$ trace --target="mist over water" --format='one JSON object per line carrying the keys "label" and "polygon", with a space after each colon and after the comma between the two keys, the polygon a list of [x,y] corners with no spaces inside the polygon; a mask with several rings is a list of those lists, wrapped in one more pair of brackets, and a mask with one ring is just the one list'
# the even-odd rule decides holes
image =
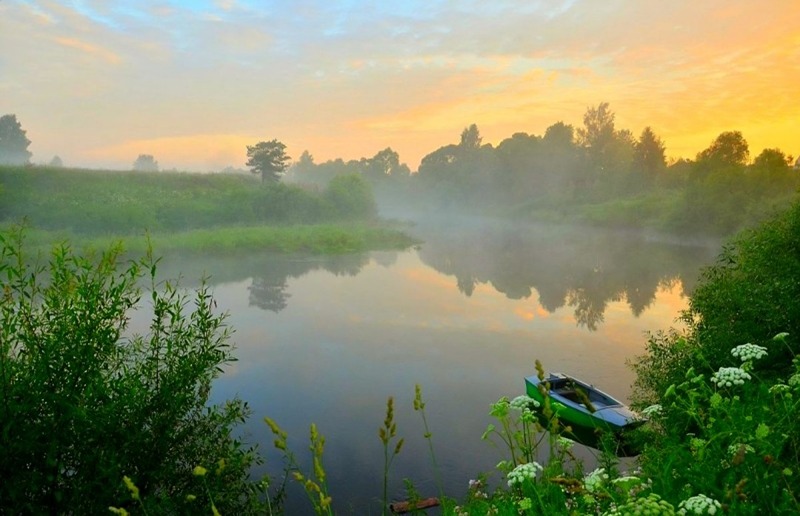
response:
{"label": "mist over water", "polygon": [[[308,427],[313,421],[326,439],[324,462],[336,511],[360,513],[379,510],[384,456],[377,432],[385,415],[387,397],[394,395],[398,436],[407,440],[390,473],[391,498],[405,498],[402,479],[409,478],[424,497],[438,495],[420,415],[412,410],[415,383],[422,386],[433,442],[449,496],[465,494],[468,480],[493,469],[504,453],[479,439],[489,422],[488,405],[501,397],[524,393],[524,377],[533,373],[536,358],[549,370],[566,372],[592,382],[616,397],[627,399],[634,374],[624,364],[644,350],[645,332],[673,327],[702,266],[713,261],[717,247],[680,244],[640,234],[546,226],[513,226],[475,218],[457,225],[442,221],[417,225],[410,231],[425,241],[418,248],[400,252],[380,252],[330,257],[288,256],[252,254],[218,259],[210,257],[165,257],[160,274],[197,278],[208,273],[219,309],[229,311],[238,360],[214,383],[213,402],[239,396],[249,402],[254,414],[242,431],[268,458],[260,472],[280,476],[282,465],[263,417],[270,416],[289,433],[289,443],[302,464],[308,464]],[[303,514],[308,508],[303,492],[289,496],[289,514]],[[591,450],[580,452],[591,463]]]}

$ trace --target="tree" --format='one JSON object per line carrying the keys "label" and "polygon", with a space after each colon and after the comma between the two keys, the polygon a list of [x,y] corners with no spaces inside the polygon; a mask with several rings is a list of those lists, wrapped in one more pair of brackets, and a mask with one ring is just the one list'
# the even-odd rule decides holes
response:
{"label": "tree", "polygon": [[[599,184],[605,187],[605,195],[616,195],[621,184],[628,182],[628,173],[633,160],[635,138],[626,130],[616,131],[614,122],[615,116],[610,110],[608,102],[603,102],[596,108],[589,108],[583,117],[584,127],[578,129],[578,143],[585,149],[588,165],[580,182],[580,187],[585,193],[592,192],[597,195],[598,191],[593,189]],[[602,183],[597,182],[602,177]]]}
{"label": "tree", "polygon": [[255,174],[261,174],[262,182],[272,181],[275,182],[279,181],[281,176],[288,167],[291,159],[285,152],[286,146],[278,140],[274,139],[268,142],[262,141],[253,146],[247,146],[247,152],[248,160],[246,165],[251,168],[251,172]]}
{"label": "tree", "polygon": [[312,177],[313,174],[317,166],[314,160],[314,158],[308,150],[304,150],[297,162],[293,164],[288,173],[292,176],[290,178],[296,181],[303,182]]}
{"label": "tree", "polygon": [[151,172],[155,172],[159,171],[159,166],[157,162],[152,155],[144,154],[140,154],[133,164],[132,168],[134,171]]}
{"label": "tree", "polygon": [[461,136],[460,147],[465,150],[472,150],[479,149],[481,145],[482,139],[480,135],[479,130],[476,124],[472,124],[461,132]]}
{"label": "tree", "polygon": [[23,165],[28,164],[32,154],[27,149],[31,142],[26,136],[26,131],[22,130],[21,125],[14,114],[8,114],[0,117],[0,164],[19,165]]}
{"label": "tree", "polygon": [[389,147],[377,153],[370,159],[366,161],[363,173],[367,177],[371,179],[378,180],[389,178],[409,177],[410,173],[407,165],[400,163],[399,154]]}
{"label": "tree", "polygon": [[564,149],[571,149],[575,142],[574,130],[573,126],[566,124],[561,121],[554,123],[546,129],[543,139],[544,143],[549,147],[556,147]]}
{"label": "tree", "polygon": [[772,170],[779,170],[788,169],[791,164],[791,158],[786,156],[780,149],[775,148],[773,149],[765,149],[754,159],[753,168]]}
{"label": "tree", "polygon": [[748,144],[740,131],[728,131],[720,134],[711,144],[708,148],[697,154],[697,162],[716,163],[722,165],[741,166],[746,165],[749,157],[749,149]]}
{"label": "tree", "polygon": [[62,159],[58,156],[57,155],[53,157],[49,163],[49,167],[59,168],[63,167],[63,163]]}
{"label": "tree", "polygon": [[645,127],[635,145],[634,152],[634,165],[650,179],[658,172],[666,168],[665,147],[661,139],[654,133],[650,127]]}
{"label": "tree", "polygon": [[377,208],[371,186],[364,178],[357,174],[338,176],[331,180],[323,195],[332,208],[334,217],[341,219],[369,219],[377,216]]}
{"label": "tree", "polygon": [[604,150],[610,145],[614,138],[615,132],[615,114],[609,110],[609,103],[603,102],[596,108],[588,108],[583,118],[584,123],[584,127],[577,130],[579,144],[588,149],[590,154],[598,157],[602,155]]}

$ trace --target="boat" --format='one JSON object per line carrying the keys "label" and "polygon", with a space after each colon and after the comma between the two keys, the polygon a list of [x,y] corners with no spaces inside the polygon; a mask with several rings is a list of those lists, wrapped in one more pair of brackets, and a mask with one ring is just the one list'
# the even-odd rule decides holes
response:
{"label": "boat", "polygon": [[[561,373],[551,373],[542,381],[536,376],[525,377],[526,393],[543,407],[545,402],[545,397],[549,397],[551,409],[562,425],[562,434],[582,444],[595,448],[601,447],[604,435],[610,435],[616,444],[618,456],[632,456],[640,452],[628,437],[629,431],[647,422],[644,418],[613,397],[588,383]],[[540,408],[537,412],[544,427],[549,429],[549,423]]]}

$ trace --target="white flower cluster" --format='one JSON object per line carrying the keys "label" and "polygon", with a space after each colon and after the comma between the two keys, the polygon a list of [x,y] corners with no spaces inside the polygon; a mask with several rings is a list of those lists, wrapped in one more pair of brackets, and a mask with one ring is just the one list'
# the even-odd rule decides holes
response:
{"label": "white flower cluster", "polygon": [[659,404],[655,404],[647,407],[641,410],[641,414],[646,417],[650,418],[658,416],[663,412],[663,407]]}
{"label": "white flower cluster", "polygon": [[529,463],[519,465],[512,470],[507,476],[508,480],[508,486],[511,487],[522,484],[527,480],[534,480],[537,473],[544,469],[541,465],[534,461]]}
{"label": "white flower cluster", "polygon": [[749,343],[737,346],[731,350],[731,354],[735,357],[740,358],[742,362],[759,359],[767,355],[767,348]]}
{"label": "white flower cluster", "polygon": [[626,503],[604,514],[603,516],[624,516],[644,514],[651,515],[675,515],[674,507],[668,502],[660,498],[660,496],[654,493],[650,493],[646,498],[635,498],[630,500]]}
{"label": "white flower cluster", "polygon": [[526,409],[530,409],[531,406],[538,408],[541,404],[536,400],[526,395],[522,395],[516,397],[510,401],[510,408],[520,411],[524,411]]}
{"label": "white flower cluster", "polygon": [[728,451],[729,455],[733,456],[740,452],[743,448],[744,453],[754,453],[755,451],[751,445],[747,444],[736,443],[729,446]]}
{"label": "white flower cluster", "polygon": [[558,436],[557,441],[559,446],[564,450],[571,450],[575,442],[572,440],[563,436]]}
{"label": "white flower cluster", "polygon": [[680,501],[678,513],[680,515],[713,515],[720,511],[721,513],[721,503],[703,494],[699,494],[681,502]]}
{"label": "white flower cluster", "polygon": [[771,394],[780,394],[788,392],[791,388],[790,389],[789,385],[783,384],[776,384],[772,386],[771,386],[768,391]]}
{"label": "white flower cluster", "polygon": [[750,380],[751,376],[745,371],[740,368],[732,367],[722,367],[711,377],[711,382],[716,384],[720,387],[730,387],[734,385],[743,385],[746,380]]}
{"label": "white flower cluster", "polygon": [[800,374],[794,374],[793,376],[789,378],[788,382],[787,382],[789,386],[796,387],[800,386]]}
{"label": "white flower cluster", "polygon": [[585,489],[589,492],[594,492],[604,483],[609,480],[609,475],[606,473],[604,468],[598,468],[585,476],[584,481],[584,485]]}

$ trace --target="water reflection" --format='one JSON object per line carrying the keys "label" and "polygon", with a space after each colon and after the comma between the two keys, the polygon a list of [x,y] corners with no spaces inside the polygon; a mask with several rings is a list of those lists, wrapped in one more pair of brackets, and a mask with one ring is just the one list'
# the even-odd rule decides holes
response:
{"label": "water reflection", "polygon": [[457,287],[465,296],[471,296],[478,284],[488,284],[511,299],[528,299],[536,290],[540,305],[551,314],[564,305],[573,308],[577,324],[595,331],[603,321],[605,312],[610,302],[625,301],[634,316],[638,316],[652,304],[659,289],[682,285],[684,294],[689,294],[696,281],[698,263],[709,262],[716,252],[716,247],[704,245],[680,245],[641,234],[572,228],[536,227],[513,227],[485,224],[477,232],[475,228],[451,228],[446,231],[421,231],[428,237],[420,253],[423,262],[444,274],[455,277]]}
{"label": "water reflection", "polygon": [[[483,221],[473,226],[428,226],[415,228],[416,235],[425,241],[418,252],[421,261],[438,272],[455,278],[457,289],[467,297],[472,296],[479,285],[487,285],[513,300],[522,300],[537,295],[539,305],[550,315],[565,306],[572,308],[576,324],[592,331],[597,330],[610,303],[624,301],[636,318],[653,304],[658,291],[681,285],[681,295],[690,295],[696,281],[699,263],[710,263],[716,253],[716,245],[688,245],[637,233],[546,226],[509,226]],[[321,269],[337,276],[355,276],[370,262],[370,255],[362,253],[337,256],[290,256],[270,254],[238,256],[207,256],[188,259],[169,259],[168,263],[179,264],[182,277],[197,278],[213,270],[214,274],[209,279],[210,284],[251,279],[248,304],[278,314],[290,304],[289,281]],[[371,256],[380,266],[389,267],[397,262],[398,252],[382,252]]]}
{"label": "water reflection", "polygon": [[[369,255],[364,253],[330,256],[279,255],[270,253],[260,254],[255,253],[243,255],[212,255],[194,256],[171,255],[163,262],[160,274],[165,277],[174,277],[181,276],[190,280],[205,277],[209,285],[252,279],[248,289],[249,295],[249,305],[276,313],[280,312],[287,307],[291,296],[289,289],[289,280],[299,278],[313,271],[322,270],[327,271],[337,276],[356,276],[370,260]],[[382,253],[386,267],[395,262],[397,253]],[[183,285],[192,286],[190,282],[183,281]]]}

